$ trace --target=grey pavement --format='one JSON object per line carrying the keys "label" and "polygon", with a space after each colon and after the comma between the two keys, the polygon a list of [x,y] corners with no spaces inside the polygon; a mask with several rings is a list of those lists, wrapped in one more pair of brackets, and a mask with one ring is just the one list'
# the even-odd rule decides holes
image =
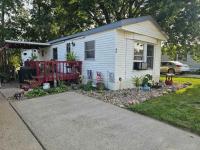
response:
{"label": "grey pavement", "polygon": [[41,146],[39,145],[37,141],[28,129],[9,104],[7,100],[4,99],[0,93],[0,150],[42,150]]}
{"label": "grey pavement", "polygon": [[200,150],[200,137],[189,132],[187,132],[169,125],[130,111],[103,102],[95,99],[72,92],[68,92],[60,94],[43,97],[12,103],[15,108],[38,138],[43,145],[48,150]]}
{"label": "grey pavement", "polygon": [[182,75],[177,75],[177,77],[183,77],[196,78],[200,78],[200,75],[196,74],[180,74]]}

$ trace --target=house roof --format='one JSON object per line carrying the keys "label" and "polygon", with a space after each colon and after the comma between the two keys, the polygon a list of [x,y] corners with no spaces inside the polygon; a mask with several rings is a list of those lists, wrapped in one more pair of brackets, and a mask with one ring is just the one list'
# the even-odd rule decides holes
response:
{"label": "house roof", "polygon": [[155,20],[150,16],[141,16],[143,17],[134,18],[124,19],[110,24],[104,25],[103,26],[92,29],[75,34],[68,36],[56,39],[48,42],[48,43],[52,44],[67,40],[83,36],[85,36],[101,32],[110,30],[119,28],[126,25],[139,23],[140,22],[148,21],[148,20],[150,21],[158,28],[165,38],[167,38],[167,35],[163,32],[161,28]]}
{"label": "house roof", "polygon": [[19,41],[9,40],[5,40],[4,45],[6,45],[6,48],[17,48],[30,49],[34,49],[47,47],[51,45],[52,44],[46,43],[32,42]]}

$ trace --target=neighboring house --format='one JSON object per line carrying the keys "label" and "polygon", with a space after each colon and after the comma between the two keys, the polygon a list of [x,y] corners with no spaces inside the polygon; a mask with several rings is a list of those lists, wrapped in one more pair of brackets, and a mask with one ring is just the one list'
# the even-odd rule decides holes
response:
{"label": "neighboring house", "polygon": [[[191,69],[191,71],[200,69],[200,63],[199,63],[193,59],[191,55],[189,54],[187,54],[186,58],[183,59],[179,58],[176,60],[179,61],[182,63],[189,65]],[[169,55],[168,57],[166,54],[162,55],[161,59],[162,58],[161,60],[164,61],[169,61],[170,60]]]}
{"label": "neighboring house", "polygon": [[66,61],[66,54],[73,51],[76,55],[78,60],[82,61],[82,74],[84,78],[84,83],[90,80],[96,81],[97,74],[101,74],[102,77],[107,88],[114,90],[125,88],[129,88],[133,87],[132,81],[132,77],[137,76],[143,76],[146,74],[151,74],[154,81],[159,81],[160,73],[161,49],[161,41],[168,39],[164,32],[160,29],[159,25],[155,22],[153,18],[149,16],[143,17],[126,19],[100,27],[79,33],[69,36],[64,37],[48,42],[51,46],[43,49],[43,50],[39,49],[40,60],[50,60],[52,59],[62,61],[60,60]]}

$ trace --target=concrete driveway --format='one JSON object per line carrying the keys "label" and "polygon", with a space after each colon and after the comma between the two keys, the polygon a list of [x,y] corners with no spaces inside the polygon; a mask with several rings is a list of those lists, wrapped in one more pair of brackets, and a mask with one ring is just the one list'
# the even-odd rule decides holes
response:
{"label": "concrete driveway", "polygon": [[0,93],[0,150],[42,150],[42,148],[35,138],[21,120],[17,115],[8,102]]}
{"label": "concrete driveway", "polygon": [[152,119],[117,107],[92,98],[71,92],[49,96],[13,103],[13,105],[18,112],[40,141],[47,150],[132,150],[130,149],[139,150],[198,150],[200,147],[200,137],[193,134]]}

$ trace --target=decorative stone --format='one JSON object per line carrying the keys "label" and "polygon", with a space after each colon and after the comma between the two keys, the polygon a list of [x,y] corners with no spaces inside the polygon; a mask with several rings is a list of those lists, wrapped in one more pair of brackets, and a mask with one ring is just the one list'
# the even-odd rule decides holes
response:
{"label": "decorative stone", "polygon": [[95,91],[89,91],[77,90],[75,91],[85,95],[101,100],[107,103],[112,103],[110,104],[116,105],[123,108],[124,107],[128,105],[138,104],[145,101],[149,100],[152,98],[161,96],[169,93],[180,89],[186,87],[187,87],[187,85],[177,83],[170,86],[164,86],[163,84],[163,87],[158,89],[153,88],[149,91],[145,91],[145,92],[142,90],[138,91],[136,88],[130,89],[124,89],[113,91],[109,90],[101,91],[103,92]]}
{"label": "decorative stone", "polygon": [[122,104],[120,105],[119,106],[119,107],[124,108],[126,107]]}

